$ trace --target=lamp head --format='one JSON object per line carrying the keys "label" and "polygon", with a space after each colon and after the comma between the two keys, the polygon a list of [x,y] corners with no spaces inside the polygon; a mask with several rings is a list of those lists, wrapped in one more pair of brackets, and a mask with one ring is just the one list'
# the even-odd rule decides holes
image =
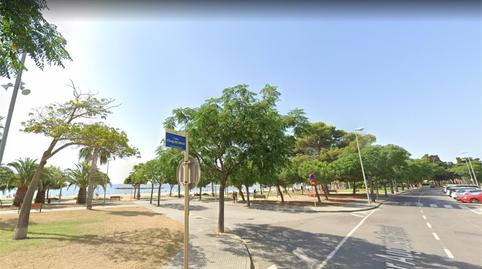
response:
{"label": "lamp head", "polygon": [[8,88],[13,86],[14,85],[10,82],[11,83],[8,83],[1,86],[6,90],[8,90]]}
{"label": "lamp head", "polygon": [[23,88],[21,90],[22,95],[29,95],[31,92],[31,90]]}

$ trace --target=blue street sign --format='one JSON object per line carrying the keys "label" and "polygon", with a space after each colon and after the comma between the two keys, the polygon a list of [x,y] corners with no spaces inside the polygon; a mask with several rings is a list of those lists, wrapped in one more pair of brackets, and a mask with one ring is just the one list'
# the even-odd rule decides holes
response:
{"label": "blue street sign", "polygon": [[179,149],[184,150],[186,149],[186,137],[178,134],[173,133],[166,131],[166,147],[170,147]]}

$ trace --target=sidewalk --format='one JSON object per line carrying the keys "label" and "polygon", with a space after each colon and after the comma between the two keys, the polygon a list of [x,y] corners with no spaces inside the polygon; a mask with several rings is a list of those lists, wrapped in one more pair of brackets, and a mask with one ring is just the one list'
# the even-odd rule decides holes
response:
{"label": "sidewalk", "polygon": [[[229,233],[217,234],[213,228],[216,227],[216,219],[210,219],[196,214],[196,206],[191,206],[190,225],[190,245],[189,268],[224,269],[251,269],[251,260],[245,244],[238,236]],[[178,205],[158,207],[147,204],[144,202],[137,202],[136,204],[143,206],[155,212],[163,214],[182,223],[184,222],[184,211],[182,206]],[[173,259],[170,263],[162,267],[164,269],[174,269],[183,268],[184,255],[182,249]]]}

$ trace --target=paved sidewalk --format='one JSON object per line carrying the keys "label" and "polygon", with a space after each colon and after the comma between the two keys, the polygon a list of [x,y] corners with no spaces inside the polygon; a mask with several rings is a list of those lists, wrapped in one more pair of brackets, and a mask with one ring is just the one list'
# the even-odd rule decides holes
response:
{"label": "paved sidewalk", "polygon": [[[247,248],[242,239],[235,235],[227,233],[223,234],[216,234],[214,227],[216,227],[216,219],[203,217],[203,216],[196,214],[196,210],[200,209],[200,205],[191,205],[190,226],[190,247],[189,268],[224,269],[251,269],[251,262]],[[170,203],[166,206],[158,207],[150,205],[144,201],[135,203],[141,205],[155,212],[161,213],[182,223],[184,222],[184,213],[182,203]],[[182,249],[173,259],[170,263],[162,268],[165,269],[183,268],[184,255]]]}

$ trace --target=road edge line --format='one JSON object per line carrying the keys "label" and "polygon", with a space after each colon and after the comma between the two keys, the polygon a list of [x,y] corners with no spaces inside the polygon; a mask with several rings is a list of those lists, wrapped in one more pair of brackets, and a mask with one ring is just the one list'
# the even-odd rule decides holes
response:
{"label": "road edge line", "polygon": [[325,259],[317,268],[318,269],[320,269],[327,265],[328,261],[331,260],[342,246],[348,239],[352,234],[356,232],[356,231],[365,221],[369,217],[375,212],[378,210],[376,209],[372,211],[366,216],[349,232],[338,244],[335,248]]}

